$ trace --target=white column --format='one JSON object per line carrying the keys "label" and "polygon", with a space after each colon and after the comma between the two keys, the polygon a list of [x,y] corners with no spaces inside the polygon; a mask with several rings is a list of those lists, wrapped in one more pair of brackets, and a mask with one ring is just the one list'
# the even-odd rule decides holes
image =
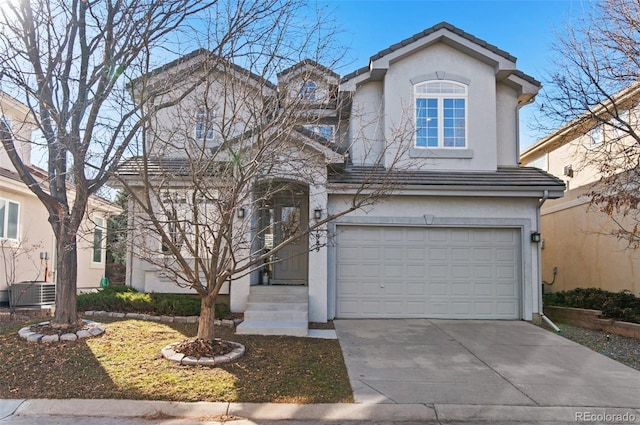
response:
{"label": "white column", "polygon": [[[320,242],[321,246],[317,251],[314,247],[316,240],[314,231],[309,237],[309,245],[310,249],[309,256],[308,278],[309,304],[309,321],[314,322],[326,322],[328,317],[328,301],[327,297],[328,293],[326,231],[325,225],[320,233],[321,237]],[[311,185],[309,196],[309,216],[312,222],[314,221],[314,212],[319,207],[322,211],[322,218],[326,218],[327,214],[327,196],[326,187],[319,185]]]}

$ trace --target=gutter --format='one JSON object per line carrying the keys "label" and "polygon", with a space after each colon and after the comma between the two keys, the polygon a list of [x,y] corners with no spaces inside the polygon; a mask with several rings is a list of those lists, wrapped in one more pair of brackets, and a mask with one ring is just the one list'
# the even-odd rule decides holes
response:
{"label": "gutter", "polygon": [[[537,244],[538,255],[537,256],[537,267],[539,279],[538,280],[538,290],[539,310],[539,314],[542,320],[550,326],[556,333],[561,331],[549,318],[544,315],[543,305],[542,290],[542,282],[541,255],[541,248],[540,244]],[[538,204],[536,210],[536,228],[539,233],[540,231],[540,210],[542,206],[549,196],[548,190],[544,190],[543,195]]]}

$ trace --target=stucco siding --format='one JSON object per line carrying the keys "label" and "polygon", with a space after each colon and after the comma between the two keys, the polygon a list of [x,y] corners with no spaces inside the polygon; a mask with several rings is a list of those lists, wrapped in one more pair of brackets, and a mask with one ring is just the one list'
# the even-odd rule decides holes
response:
{"label": "stucco siding", "polygon": [[[437,43],[392,64],[385,76],[384,96],[385,114],[385,137],[389,140],[393,140],[400,130],[407,128],[414,128],[414,107],[413,82],[426,76],[439,74],[468,82],[467,119],[467,149],[473,151],[472,158],[446,158],[438,157],[437,153],[428,158],[410,158],[408,152],[403,152],[403,165],[413,169],[488,170],[497,169],[496,121],[496,87],[494,69],[486,64],[442,43]],[[386,151],[386,163],[392,163],[397,156],[398,147],[394,146]],[[407,143],[414,144],[414,133],[404,135]]]}
{"label": "stucco siding", "polygon": [[497,166],[516,166],[519,160],[518,155],[519,132],[518,125],[519,120],[518,113],[518,105],[517,92],[513,89],[502,84],[497,84],[496,93],[497,102],[496,113],[501,119],[497,121]]}
{"label": "stucco siding", "polygon": [[[605,214],[590,210],[587,200],[576,195],[584,191],[577,190],[568,192],[566,198],[545,203],[541,216],[542,236],[544,240],[544,249],[542,249],[542,259],[543,281],[553,282],[553,268],[557,266],[557,275],[553,285],[545,285],[545,292],[555,292],[577,288],[593,287],[615,292],[627,290],[635,294],[640,294],[640,251],[629,249],[624,241],[619,241],[609,233],[616,228],[610,217]],[[618,220],[627,221],[622,217],[617,217]]]}

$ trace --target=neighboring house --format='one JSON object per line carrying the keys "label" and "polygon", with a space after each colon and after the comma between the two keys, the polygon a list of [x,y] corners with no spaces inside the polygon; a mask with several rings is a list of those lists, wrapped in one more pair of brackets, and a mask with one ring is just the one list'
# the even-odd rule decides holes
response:
{"label": "neighboring house", "polygon": [[[43,205],[21,180],[1,144],[0,147],[0,302],[8,302],[8,285],[26,281],[42,281],[55,282],[56,265],[55,260],[55,238],[48,220],[48,213]],[[78,291],[87,290],[99,287],[105,271],[105,250],[107,218],[111,215],[121,212],[118,206],[106,200],[93,196],[89,203],[88,217],[82,226],[78,238]],[[0,92],[0,113],[12,131],[22,159],[29,168],[36,179],[46,180],[47,172],[31,164],[31,138],[36,126],[27,106],[5,93]]]}
{"label": "neighboring house", "polygon": [[[368,65],[340,79],[334,72],[310,60],[304,61],[278,74],[278,84],[269,87],[283,99],[291,95],[308,95],[311,124],[292,137],[309,146],[309,152],[324,154],[322,184],[300,181],[298,220],[304,221],[341,208],[366,179],[392,178],[398,188],[377,204],[341,217],[328,224],[329,244],[312,249],[313,239],[297,246],[298,254],[290,256],[296,264],[285,261],[275,264],[267,287],[258,272],[233,280],[230,293],[231,311],[248,313],[254,306],[255,294],[281,291],[277,284],[299,285],[308,304],[308,321],[323,322],[335,318],[387,318],[536,319],[540,312],[541,277],[539,271],[539,209],[543,200],[563,197],[564,182],[536,168],[519,167],[519,109],[534,99],[541,84],[517,69],[515,57],[449,24],[441,23],[372,55]],[[162,270],[130,255],[128,284],[141,290],[175,292],[177,288],[164,278]],[[260,315],[253,315],[237,331],[260,334]],[[402,146],[392,145],[398,125],[405,121],[408,132]],[[184,61],[166,65],[159,72],[181,72],[175,67],[186,66],[198,56],[196,51]],[[171,165],[180,164],[179,141],[162,149],[166,159],[168,150],[174,155]],[[274,200],[274,211],[284,211],[293,206]],[[158,118],[158,122],[181,122],[168,116]],[[295,76],[304,71],[302,90]],[[263,222],[258,216],[255,221],[259,232]],[[385,175],[385,170],[393,166],[392,176]],[[129,169],[131,181],[135,180],[135,171]]]}
{"label": "neighboring house", "polygon": [[[600,180],[599,162],[603,159],[597,152],[615,139],[618,146],[625,143],[624,134],[607,125],[580,117],[572,123],[561,128],[524,150],[521,155],[521,163],[526,166],[533,166],[548,172],[564,180],[567,190],[564,198],[547,201],[541,209],[541,231],[543,240],[542,259],[542,268],[545,291],[554,292],[579,288],[598,288],[615,292],[626,290],[638,295],[640,291],[640,251],[629,248],[626,242],[611,235],[618,227],[611,217],[591,206],[589,193]],[[637,121],[637,103],[640,93],[636,84],[615,94],[612,98],[626,121],[632,123]],[[633,226],[627,218],[617,215],[613,217],[623,224]]]}

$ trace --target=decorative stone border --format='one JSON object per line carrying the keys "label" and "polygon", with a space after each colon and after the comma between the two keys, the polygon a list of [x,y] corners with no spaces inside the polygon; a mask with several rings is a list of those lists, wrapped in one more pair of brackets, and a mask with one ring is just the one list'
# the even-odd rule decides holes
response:
{"label": "decorative stone border", "polygon": [[230,353],[213,357],[204,357],[198,358],[173,351],[173,347],[181,343],[178,342],[170,344],[161,350],[161,354],[165,359],[185,365],[193,365],[214,366],[218,364],[230,362],[238,358],[244,354],[246,348],[241,344],[230,341],[224,341],[230,344],[236,346]]}
{"label": "decorative stone border", "polygon": [[[112,317],[117,318],[128,318],[142,320],[147,320],[170,323],[197,323],[200,316],[161,316],[136,313],[123,313],[100,311],[84,311],[84,316]],[[234,327],[241,323],[242,319],[233,320],[229,319],[216,319],[214,325]]]}
{"label": "decorative stone border", "polygon": [[[31,331],[31,325],[26,327],[21,328],[18,332],[19,336],[25,339],[29,342],[34,342],[51,343],[61,341],[74,341],[78,339],[93,337],[103,334],[105,331],[105,326],[99,323],[87,320],[82,320],[85,324],[85,329],[82,329],[75,333],[68,333],[60,335],[44,335]],[[49,321],[36,324],[36,325],[49,325]]]}

